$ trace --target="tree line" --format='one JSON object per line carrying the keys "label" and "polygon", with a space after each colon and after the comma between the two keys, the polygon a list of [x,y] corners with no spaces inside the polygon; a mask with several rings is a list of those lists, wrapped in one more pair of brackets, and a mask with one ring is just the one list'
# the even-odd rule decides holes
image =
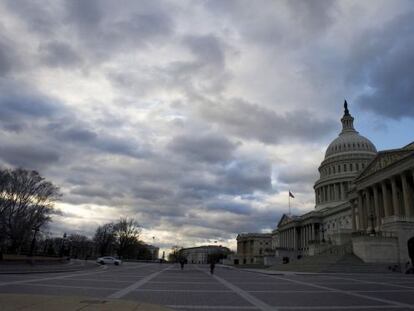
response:
{"label": "tree line", "polygon": [[154,259],[149,246],[140,240],[141,228],[136,220],[128,218],[122,218],[117,221],[98,226],[92,238],[76,233],[68,235],[64,234],[60,237],[53,237],[48,234],[46,229],[52,220],[52,216],[57,213],[54,206],[61,196],[60,189],[44,178],[37,172],[19,168],[15,169],[0,169],[0,261],[3,253],[31,255],[68,256],[76,258],[89,258],[108,255],[116,255],[123,258],[136,259]]}

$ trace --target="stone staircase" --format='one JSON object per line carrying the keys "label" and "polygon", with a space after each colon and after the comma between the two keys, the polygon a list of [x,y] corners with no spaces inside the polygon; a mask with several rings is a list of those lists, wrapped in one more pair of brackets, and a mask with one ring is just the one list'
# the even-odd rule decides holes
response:
{"label": "stone staircase", "polygon": [[300,259],[292,261],[287,264],[280,263],[269,267],[270,270],[283,271],[308,272],[321,273],[392,273],[388,266],[394,266],[394,264],[379,264],[365,263],[358,257],[351,252],[350,251],[349,245],[343,245],[341,246],[333,246],[325,251],[324,253],[317,255],[304,257]]}

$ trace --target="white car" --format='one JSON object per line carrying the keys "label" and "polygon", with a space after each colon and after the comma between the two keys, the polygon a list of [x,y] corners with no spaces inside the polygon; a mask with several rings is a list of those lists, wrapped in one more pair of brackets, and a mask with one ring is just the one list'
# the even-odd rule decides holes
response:
{"label": "white car", "polygon": [[119,265],[123,262],[119,259],[114,258],[116,257],[101,257],[97,259],[97,263],[102,264],[110,264]]}

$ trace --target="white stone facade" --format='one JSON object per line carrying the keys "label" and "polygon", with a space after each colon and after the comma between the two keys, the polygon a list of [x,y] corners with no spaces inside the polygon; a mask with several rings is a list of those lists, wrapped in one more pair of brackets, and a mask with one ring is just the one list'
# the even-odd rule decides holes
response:
{"label": "white stone facade", "polygon": [[269,255],[273,256],[272,238],[272,234],[268,233],[242,233],[237,236],[237,256],[240,264],[263,264],[265,256]]}
{"label": "white stone facade", "polygon": [[230,254],[230,250],[226,247],[214,245],[207,245],[203,246],[188,248],[184,248],[180,250],[180,256],[182,256],[186,259],[188,264],[207,264],[209,260],[209,255],[226,255]]}
{"label": "white stone facade", "polygon": [[314,255],[332,245],[352,246],[355,254],[367,262],[405,263],[410,260],[408,245],[414,245],[414,143],[400,149],[377,152],[374,144],[355,130],[353,124],[354,119],[350,114],[345,101],[345,113],[341,120],[342,130],[338,137],[328,147],[324,159],[319,168],[320,177],[315,184],[315,210],[300,216],[284,215],[273,232],[272,244],[276,251],[276,256],[294,259],[304,256]]}

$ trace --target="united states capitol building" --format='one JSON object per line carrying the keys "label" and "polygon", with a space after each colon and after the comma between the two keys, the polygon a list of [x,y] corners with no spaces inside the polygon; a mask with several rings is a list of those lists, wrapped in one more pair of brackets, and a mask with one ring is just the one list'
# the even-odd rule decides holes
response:
{"label": "united states capitol building", "polygon": [[373,143],[354,128],[354,120],[345,101],[344,114],[341,119],[342,129],[337,138],[332,141],[326,150],[325,157],[319,167],[320,178],[314,183],[315,199],[315,209],[300,216],[284,214],[281,218],[272,234],[272,248],[277,259],[283,258],[288,261],[294,261],[304,257],[325,254],[333,249],[345,253],[352,253],[367,263],[381,263],[405,265],[414,260],[414,142],[398,149],[378,151]]}

